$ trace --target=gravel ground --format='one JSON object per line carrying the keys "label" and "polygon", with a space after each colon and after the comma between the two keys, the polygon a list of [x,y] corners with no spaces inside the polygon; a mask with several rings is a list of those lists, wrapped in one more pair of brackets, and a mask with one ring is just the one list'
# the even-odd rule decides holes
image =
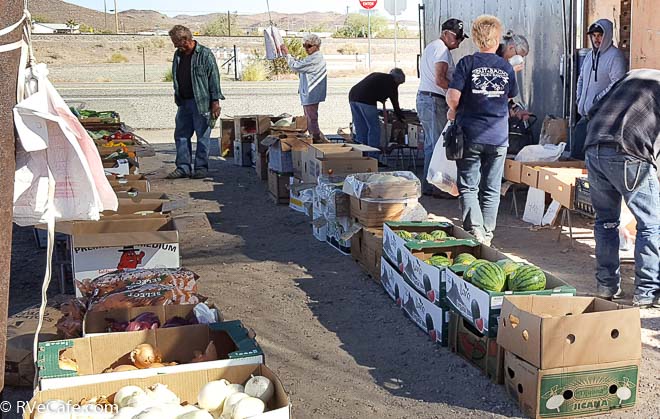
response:
{"label": "gravel ground", "polygon": [[[406,319],[378,284],[367,278],[350,258],[340,254],[312,237],[309,219],[283,206],[276,206],[269,201],[265,184],[257,180],[252,169],[236,167],[216,157],[211,160],[212,179],[168,181],[161,178],[173,164],[174,153],[171,145],[158,145],[156,158],[143,159],[144,171],[150,175],[154,191],[165,191],[173,197],[190,197],[190,205],[176,215],[197,216],[195,227],[180,231],[183,264],[200,274],[201,291],[221,308],[227,319],[239,318],[255,329],[269,365],[278,375],[289,392],[295,418],[406,418],[519,417],[520,413],[501,386],[493,385],[474,368],[445,349],[429,342],[428,337]],[[555,230],[532,230],[508,212],[509,202],[503,202],[494,244],[503,251],[539,265],[576,286],[581,293],[593,292],[593,240],[586,220],[575,220],[577,241],[569,248],[566,236],[557,244]],[[656,403],[660,380],[660,310],[644,311],[643,329],[644,339],[638,407],[634,411],[603,416],[610,418],[660,418],[660,406]],[[35,250],[30,230],[16,228],[14,240],[9,310],[13,313],[37,301],[37,290],[42,274],[43,252]],[[457,201],[424,199],[423,204],[431,213],[457,220]],[[29,397],[29,392],[8,389],[3,398],[13,401]],[[624,289],[630,296],[632,268],[624,265]]]}

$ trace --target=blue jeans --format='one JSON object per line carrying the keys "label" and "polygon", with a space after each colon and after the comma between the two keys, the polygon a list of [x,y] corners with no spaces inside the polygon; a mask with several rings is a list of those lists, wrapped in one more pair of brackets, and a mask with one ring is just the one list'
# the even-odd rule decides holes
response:
{"label": "blue jeans", "polygon": [[598,293],[605,296],[614,295],[620,286],[619,236],[618,231],[622,197],[637,221],[637,230],[634,254],[635,258],[635,293],[632,301],[650,303],[660,295],[660,189],[656,169],[650,163],[629,155],[624,154],[614,147],[593,146],[586,149],[586,159],[592,204],[596,213],[595,231],[597,268],[596,275]]}
{"label": "blue jeans", "polygon": [[[377,106],[351,101],[350,104],[353,124],[355,128],[356,137],[356,141],[362,144],[377,148],[380,148],[380,124]],[[379,153],[373,152],[368,154],[368,156],[377,158]]]}
{"label": "blue jeans", "polygon": [[445,98],[420,94],[418,92],[416,100],[416,107],[419,119],[422,125],[424,132],[424,168],[422,184],[424,193],[431,193],[434,188],[426,180],[432,155],[436,144],[447,122],[447,116],[448,107]]}
{"label": "blue jeans", "polygon": [[586,139],[587,133],[587,129],[588,121],[586,117],[582,117],[576,124],[573,130],[573,134],[571,143],[569,144],[570,150],[570,157],[574,159],[581,160],[585,161],[585,154],[584,147]]}
{"label": "blue jeans", "polygon": [[459,200],[461,205],[463,228],[470,232],[481,242],[490,244],[495,229],[500,199],[500,192],[505,160],[507,152],[507,146],[499,146],[467,143],[464,149],[463,159],[456,161],[457,169],[457,184],[460,195]]}
{"label": "blue jeans", "polygon": [[199,113],[194,99],[185,100],[178,108],[175,120],[175,129],[174,136],[176,148],[176,167],[189,175],[192,173],[192,135],[195,134],[197,139],[194,167],[196,171],[201,171],[208,170],[208,161],[211,129],[208,123],[208,117]]}

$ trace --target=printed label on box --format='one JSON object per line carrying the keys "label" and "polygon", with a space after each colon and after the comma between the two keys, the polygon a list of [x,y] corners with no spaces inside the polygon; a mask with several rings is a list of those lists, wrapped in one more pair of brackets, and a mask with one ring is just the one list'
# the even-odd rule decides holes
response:
{"label": "printed label on box", "polygon": [[445,270],[444,275],[446,283],[447,295],[446,293],[447,302],[477,329],[481,333],[486,333],[489,329],[490,303],[490,296],[484,291],[471,284],[449,270]]}

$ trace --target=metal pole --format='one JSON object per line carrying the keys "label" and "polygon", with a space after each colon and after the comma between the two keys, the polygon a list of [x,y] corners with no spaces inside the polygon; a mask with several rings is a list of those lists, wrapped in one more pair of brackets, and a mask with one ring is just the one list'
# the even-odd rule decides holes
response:
{"label": "metal pole", "polygon": [[368,68],[371,73],[371,9],[369,9],[368,12]]}
{"label": "metal pole", "polygon": [[146,84],[146,65],[145,52],[145,48],[143,45],[142,49],[143,67],[143,80]]}
{"label": "metal pole", "polygon": [[[5,355],[6,349],[6,335],[11,261],[13,194],[15,163],[15,141],[12,109],[16,103],[16,91],[20,52],[19,49],[7,52],[0,53],[0,92],[4,92],[0,97],[0,159],[3,163],[0,167],[0,220],[0,252],[3,256],[0,260],[0,321],[0,390],[4,388]],[[4,10],[0,15],[0,28],[7,27],[18,21],[23,14],[24,0],[0,0],[0,10]],[[12,43],[21,39],[22,33],[22,26],[9,34],[0,37],[0,45]]]}
{"label": "metal pole", "polygon": [[234,55],[234,66],[235,80],[238,81],[239,79],[238,74],[237,63],[238,65],[237,52],[237,48],[235,44],[233,45]]}
{"label": "metal pole", "polygon": [[115,22],[115,26],[116,32],[118,35],[119,31],[119,24],[118,15],[117,4],[117,0],[114,0],[114,6]]}
{"label": "metal pole", "polygon": [[394,52],[394,67],[397,67],[397,36],[398,32],[397,27],[397,11],[398,13],[397,6],[397,0],[394,0]]}
{"label": "metal pole", "polygon": [[107,30],[107,5],[106,0],[104,0],[104,30]]}

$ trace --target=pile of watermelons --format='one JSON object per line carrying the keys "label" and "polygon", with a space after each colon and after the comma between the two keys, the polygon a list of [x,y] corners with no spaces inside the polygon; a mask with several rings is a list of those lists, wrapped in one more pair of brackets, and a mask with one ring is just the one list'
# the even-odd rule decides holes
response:
{"label": "pile of watermelons", "polygon": [[407,241],[415,240],[418,241],[435,241],[454,240],[455,238],[447,235],[446,231],[440,230],[435,230],[429,233],[428,232],[414,233],[408,231],[402,230],[396,230],[395,234]]}
{"label": "pile of watermelons", "polygon": [[[508,259],[504,259],[496,262],[492,262],[481,259],[473,259],[463,273],[463,279],[484,290],[497,292],[510,291],[537,291],[545,289],[546,285],[546,277],[543,271],[539,268],[532,265],[514,262]],[[453,268],[457,265],[457,261],[461,255],[455,257]],[[463,262],[468,261],[470,258],[464,257]]]}

